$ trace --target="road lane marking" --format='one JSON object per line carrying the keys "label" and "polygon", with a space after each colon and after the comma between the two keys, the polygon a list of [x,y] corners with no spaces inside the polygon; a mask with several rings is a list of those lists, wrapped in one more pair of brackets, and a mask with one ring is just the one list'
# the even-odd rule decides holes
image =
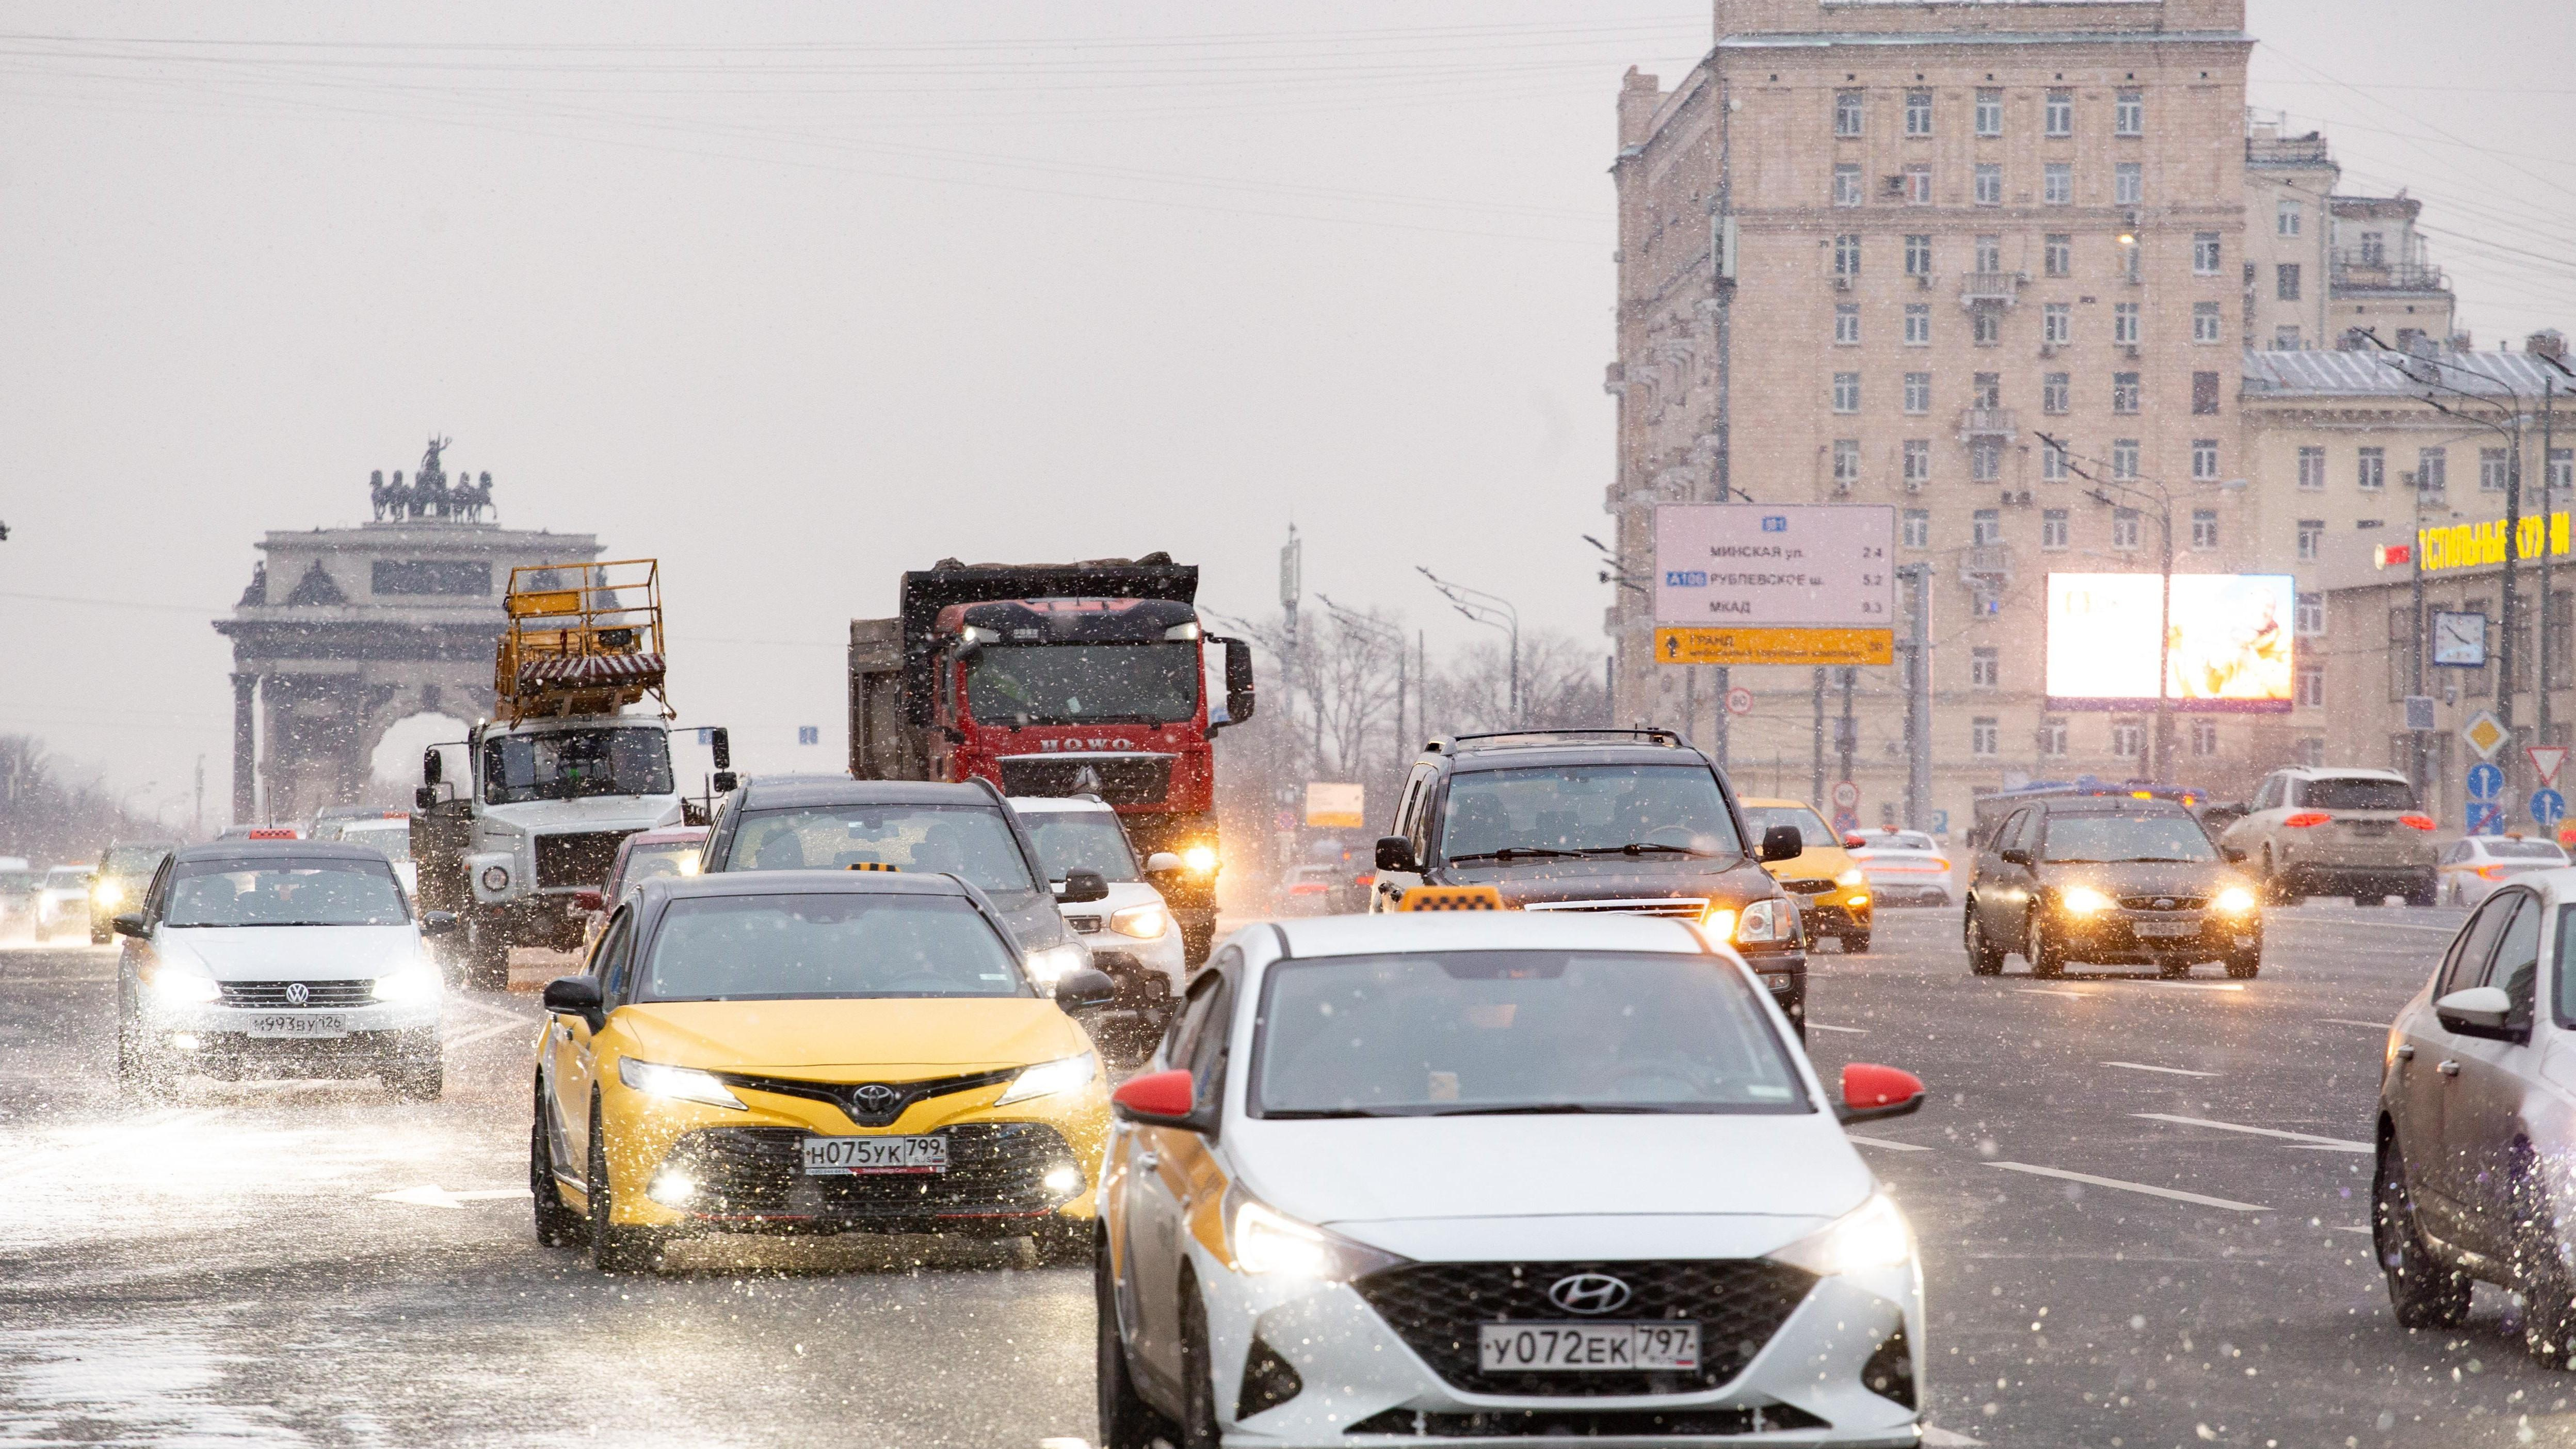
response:
{"label": "road lane marking", "polygon": [[1809,1029],[1843,1034],[1868,1034],[1866,1030],[1826,1024],[1812,1021],[1808,1021],[1807,1025]]}
{"label": "road lane marking", "polygon": [[2112,1189],[2132,1192],[2205,1206],[2241,1212],[2271,1212],[2268,1207],[2162,1187],[2029,1164],[2007,1161],[1994,1161],[1987,1166]]}
{"label": "road lane marking", "polygon": [[1846,1133],[1847,1139],[1858,1144],[1901,1152],[1914,1152],[1933,1151],[1931,1147],[1857,1134]]}
{"label": "road lane marking", "polygon": [[2150,980],[2135,983],[2174,989],[2242,993],[2246,988],[2238,984],[2209,983],[2184,981]]}
{"label": "road lane marking", "polygon": [[513,1031],[524,1032],[526,1028],[540,1023],[516,1019],[442,1039],[442,1050],[451,1050],[478,1041]]}
{"label": "road lane marking", "polygon": [[2318,1018],[2319,1021],[2332,1024],[2340,1024],[2366,1028],[2378,1031],[2385,1031],[2391,1029],[2392,1023],[2367,1021],[2356,1019],[2334,1018]]}
{"label": "road lane marking", "polygon": [[2170,1123],[2201,1127],[2286,1140],[2318,1149],[2367,1153],[2374,1151],[2370,1144],[2327,1136],[2162,1113],[2134,1113],[2136,1117]]}
{"label": "road lane marking", "polygon": [[532,1197],[531,1189],[524,1185],[510,1188],[450,1191],[434,1185],[423,1186],[394,1192],[373,1194],[376,1200],[413,1205],[460,1209],[468,1202]]}
{"label": "road lane marking", "polygon": [[2020,994],[2043,994],[2081,1000],[2088,999],[2096,993],[2071,991],[2048,988],[2026,987],[2017,989]]}
{"label": "road lane marking", "polygon": [[2173,1068],[2119,1060],[2108,1060],[2100,1063],[2109,1066],[2155,1073],[2201,1078],[2214,1078],[2223,1074],[2212,1072]]}
{"label": "road lane marking", "polygon": [[1933,1426],[1924,1426],[1921,1430],[1921,1443],[1928,1449],[1982,1449],[1984,1443],[1959,1433]]}

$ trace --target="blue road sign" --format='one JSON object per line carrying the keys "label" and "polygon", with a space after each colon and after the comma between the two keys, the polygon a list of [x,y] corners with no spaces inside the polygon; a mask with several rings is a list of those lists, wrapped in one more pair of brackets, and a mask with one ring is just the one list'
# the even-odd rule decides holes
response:
{"label": "blue road sign", "polygon": [[2502,769],[2491,762],[2482,762],[2471,767],[2467,774],[2467,790],[2469,798],[2476,801],[2494,801],[2501,796],[2504,785],[2504,775]]}
{"label": "blue road sign", "polygon": [[2501,803],[2489,801],[2469,803],[2467,814],[2468,824],[2467,834],[2479,836],[2491,836],[2501,834],[2503,820]]}
{"label": "blue road sign", "polygon": [[2529,811],[2536,823],[2545,828],[2554,829],[2566,814],[2566,803],[2562,794],[2555,789],[2543,788],[2532,792],[2528,800]]}

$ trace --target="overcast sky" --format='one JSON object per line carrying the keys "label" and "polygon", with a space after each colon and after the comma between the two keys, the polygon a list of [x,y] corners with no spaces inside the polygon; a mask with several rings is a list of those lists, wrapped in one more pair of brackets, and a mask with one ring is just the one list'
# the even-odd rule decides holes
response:
{"label": "overcast sky", "polygon": [[[1633,0],[1260,4],[421,7],[0,4],[0,583],[0,720],[184,821],[191,767],[205,756],[210,824],[229,799],[229,650],[207,625],[249,579],[259,533],[363,519],[369,471],[413,468],[433,428],[455,438],[449,464],[492,473],[505,523],[599,533],[611,553],[663,559],[683,717],[728,722],[751,768],[838,766],[845,620],[890,611],[896,574],[941,558],[1051,560],[1165,549],[1205,568],[1205,601],[1238,614],[1275,608],[1277,546],[1299,525],[1309,592],[1405,612],[1442,646],[1475,637],[1412,572],[1418,564],[1515,599],[1526,625],[1596,642],[1606,597],[1587,546],[1610,474],[1611,100],[1628,63],[1678,79],[1708,44],[1707,7]],[[2256,0],[2253,102],[2328,130],[2350,191],[2417,193],[2479,345],[2576,320],[2575,27],[2546,0],[2426,8],[2397,0]]]}

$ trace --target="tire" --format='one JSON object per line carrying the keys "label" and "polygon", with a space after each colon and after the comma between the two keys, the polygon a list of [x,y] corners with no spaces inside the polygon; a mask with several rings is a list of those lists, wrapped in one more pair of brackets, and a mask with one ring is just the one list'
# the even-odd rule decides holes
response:
{"label": "tire", "polygon": [[1194,1280],[1185,1276],[1180,1286],[1182,1409],[1175,1449],[1222,1449],[1208,1325],[1204,1300]]}
{"label": "tire", "polygon": [[503,991],[508,985],[508,941],[492,924],[480,918],[469,917],[463,933],[462,976],[465,986]]}
{"label": "tire", "polygon": [[1867,931],[1842,935],[1838,938],[1842,951],[1846,954],[1865,954],[1870,950],[1872,935]]}
{"label": "tire", "polygon": [[1031,1235],[1037,1258],[1041,1266],[1056,1267],[1073,1266],[1089,1262],[1094,1257],[1094,1230],[1092,1222],[1055,1215],[1041,1223],[1036,1232]]}
{"label": "tire", "polygon": [[2052,944],[2044,928],[2044,913],[2038,902],[2032,902],[2029,911],[2024,952],[2032,977],[2054,980],[2063,976],[2066,960],[2063,949]]}
{"label": "tire", "polygon": [[2434,905],[2436,893],[2433,885],[2427,884],[2409,887],[2404,894],[2405,904],[2411,907],[2430,907]]}
{"label": "tire", "polygon": [[94,926],[89,931],[89,937],[91,945],[101,945],[108,944],[113,938],[112,931],[102,930]]}
{"label": "tire", "polygon": [[662,1252],[658,1237],[652,1230],[617,1225],[613,1219],[613,1195],[607,1166],[599,1098],[594,1094],[591,1105],[588,1156],[585,1177],[588,1212],[588,1236],[594,1268],[606,1274],[646,1273],[657,1266]]}
{"label": "tire", "polygon": [[545,1129],[547,1106],[541,1081],[532,1115],[530,1150],[530,1183],[534,1209],[534,1229],[540,1243],[549,1247],[583,1247],[588,1241],[588,1220],[565,1203],[553,1168],[551,1135]]}
{"label": "tire", "polygon": [[410,1050],[398,1053],[384,1074],[384,1082],[390,1094],[397,1100],[422,1102],[439,1100],[443,1092],[443,1059],[434,1045],[426,1051]]}
{"label": "tire", "polygon": [[1135,1386],[1117,1313],[1111,1259],[1103,1228],[1095,1246],[1094,1262],[1097,1359],[1096,1385],[1101,1449],[1149,1449],[1159,1440],[1175,1439],[1177,1432],[1167,1419],[1144,1401]]}
{"label": "tire", "polygon": [[2541,1169],[2526,1147],[2516,1153],[2514,1185],[2515,1246],[2511,1264],[2514,1290],[2523,1298],[2523,1331],[2526,1354],[2546,1368],[2564,1370],[2576,1365],[2576,1287],[2562,1258],[2556,1218]]}
{"label": "tire", "polygon": [[136,1023],[128,1016],[120,1014],[117,1032],[117,1051],[116,1074],[120,1090],[128,1096],[141,1097],[157,1095],[162,1088],[161,1075]]}
{"label": "tire", "polygon": [[1968,903],[1963,928],[1963,943],[1967,952],[1972,974],[1980,976],[1995,976],[2001,973],[2004,953],[1990,947],[1976,913],[1975,903],[1972,898]]}
{"label": "tire", "polygon": [[2267,845],[2264,852],[2262,877],[2268,904],[2295,905],[2300,903],[2304,896],[2285,882],[2277,871],[2271,851]]}
{"label": "tire", "polygon": [[2253,951],[2245,953],[2231,953],[2224,958],[2226,974],[2231,980],[2249,980],[2257,978],[2260,968],[2260,948],[2256,947]]}
{"label": "tire", "polygon": [[2373,1209],[2373,1242],[2389,1288],[2393,1312],[2400,1326],[2418,1329],[2455,1327],[2466,1320],[2471,1306],[2472,1280],[2436,1261],[2418,1232],[2401,1152],[2391,1131],[2383,1130],[2374,1180]]}

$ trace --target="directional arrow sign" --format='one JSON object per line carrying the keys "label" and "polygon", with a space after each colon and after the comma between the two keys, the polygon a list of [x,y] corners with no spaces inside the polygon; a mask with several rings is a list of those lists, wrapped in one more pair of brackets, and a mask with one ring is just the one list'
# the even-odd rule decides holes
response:
{"label": "directional arrow sign", "polygon": [[2476,801],[2493,801],[2500,797],[2505,782],[2502,769],[2490,762],[2482,762],[2471,767],[2467,772],[2466,786],[2469,799]]}
{"label": "directional arrow sign", "polygon": [[2554,788],[2561,768],[2569,752],[2566,747],[2550,746],[2529,746],[2526,751],[2542,786]]}
{"label": "directional arrow sign", "polygon": [[377,1200],[423,1206],[460,1209],[468,1202],[505,1199],[525,1199],[532,1196],[531,1189],[524,1185],[510,1188],[452,1191],[433,1185],[374,1195]]}
{"label": "directional arrow sign", "polygon": [[2554,828],[2566,815],[2566,803],[2564,797],[2555,789],[2544,788],[2531,792],[2527,802],[2529,811],[2536,823],[2545,828]]}

